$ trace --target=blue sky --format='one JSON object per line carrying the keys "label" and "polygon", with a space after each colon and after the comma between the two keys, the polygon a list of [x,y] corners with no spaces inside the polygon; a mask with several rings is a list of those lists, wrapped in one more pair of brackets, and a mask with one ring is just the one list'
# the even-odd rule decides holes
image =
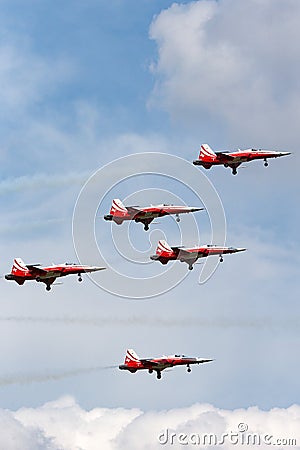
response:
{"label": "blue sky", "polygon": [[124,2],[97,2],[65,1],[57,9],[49,2],[32,2],[30,6],[21,2],[3,3],[5,31],[15,39],[19,39],[36,56],[49,61],[59,59],[70,65],[72,74],[67,81],[61,80],[61,85],[57,82],[53,92],[45,99],[41,98],[36,106],[42,114],[46,113],[44,106],[46,101],[48,110],[72,115],[74,102],[83,100],[105,112],[106,116],[112,116],[101,130],[102,134],[108,125],[110,130],[114,132],[126,129],[145,130],[145,123],[151,122],[151,126],[158,125],[155,114],[148,115],[144,105],[154,80],[148,70],[149,62],[155,57],[155,44],[148,38],[148,29],[153,16],[162,6],[168,6],[171,2],[140,2],[136,1]]}
{"label": "blue sky", "polygon": [[[226,213],[228,245],[247,247],[245,254],[229,256],[206,284],[198,285],[200,265],[169,293],[147,300],[130,300],[106,293],[86,277],[80,286],[72,276],[48,293],[37,283],[28,283],[22,287],[1,279],[0,384],[1,409],[35,408],[66,395],[74,397],[75,408],[119,408],[137,408],[143,411],[181,408],[188,419],[193,403],[209,404],[229,410],[254,406],[265,410],[276,407],[285,409],[299,401],[299,213],[298,209],[299,175],[298,129],[299,105],[299,3],[292,0],[270,0],[260,4],[254,0],[242,4],[238,0],[182,2],[147,0],[125,1],[62,1],[58,7],[51,2],[2,0],[0,4],[0,139],[1,274],[9,273],[14,257],[22,257],[27,263],[76,261],[72,238],[72,218],[75,202],[83,185],[94,172],[115,159],[132,153],[163,152],[191,161],[197,157],[200,144],[207,141],[215,149],[255,147],[292,151],[293,156],[272,161],[267,169],[259,161],[248,165],[235,178],[224,167],[205,172],[221,198]],[[101,219],[110,206],[111,196],[135,198],[135,190],[154,188],[172,191],[183,202],[194,203],[198,200],[192,192],[173,181],[144,175],[122,183],[111,190],[98,210],[97,241],[117,270],[143,276],[146,267],[130,266],[116,254],[110,240],[110,225]],[[62,377],[70,371],[122,363],[127,346],[145,357],[177,352],[216,359],[210,365],[195,368],[189,376],[184,369],[166,373],[160,383],[146,373],[133,375],[114,370],[102,370]],[[147,235],[137,226],[113,228],[121,239],[131,239],[147,259],[162,232],[169,239],[179,240],[178,229],[169,217]],[[202,240],[209,238],[209,221],[204,212],[195,216]],[[22,382],[22,377],[46,376],[43,382]],[[145,192],[144,204],[158,199],[152,190]],[[162,273],[163,267],[151,265],[150,273]],[[199,172],[199,187],[203,181],[202,169],[193,168]],[[181,224],[189,230],[190,223],[186,217]],[[179,274],[185,274],[186,267],[180,267]],[[169,171],[168,162],[162,170]]]}

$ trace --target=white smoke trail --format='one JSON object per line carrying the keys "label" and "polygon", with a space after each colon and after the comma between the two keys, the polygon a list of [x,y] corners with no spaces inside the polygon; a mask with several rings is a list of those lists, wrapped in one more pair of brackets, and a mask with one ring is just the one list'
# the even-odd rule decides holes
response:
{"label": "white smoke trail", "polygon": [[85,182],[88,178],[90,176],[90,172],[75,173],[71,173],[50,175],[48,174],[40,174],[29,176],[22,176],[14,178],[10,178],[0,181],[0,195],[5,195],[9,193],[22,191],[24,190],[40,188],[52,188],[66,186],[72,184],[81,184]]}
{"label": "white smoke trail", "polygon": [[271,317],[249,318],[228,318],[222,317],[210,319],[199,317],[192,317],[170,318],[133,316],[125,318],[111,317],[86,318],[74,317],[61,317],[17,316],[8,316],[6,317],[0,317],[0,322],[34,323],[38,324],[41,323],[45,324],[68,325],[103,327],[109,327],[113,325],[128,327],[133,325],[138,326],[165,327],[199,327],[229,329],[231,328],[278,329],[299,329],[300,325],[300,317],[288,318],[279,320]]}
{"label": "white smoke trail", "polygon": [[6,386],[14,384],[25,384],[38,383],[52,381],[57,381],[66,378],[96,371],[116,368],[119,366],[96,366],[87,368],[70,370],[58,373],[42,374],[29,374],[9,375],[0,377],[0,386]]}

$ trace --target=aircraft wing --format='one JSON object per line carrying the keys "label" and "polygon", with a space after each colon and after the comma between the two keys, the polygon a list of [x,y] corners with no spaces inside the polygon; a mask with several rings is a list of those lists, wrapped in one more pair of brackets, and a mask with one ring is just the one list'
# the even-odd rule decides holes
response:
{"label": "aircraft wing", "polygon": [[216,152],[217,157],[218,156],[225,157],[230,160],[234,160],[235,158],[235,157],[230,155],[230,154],[223,152]]}
{"label": "aircraft wing", "polygon": [[148,364],[146,363],[153,365],[153,366],[158,365],[160,364],[156,362],[151,359],[140,359],[140,363],[141,362],[145,364]]}
{"label": "aircraft wing", "polygon": [[185,260],[193,259],[197,258],[198,254],[198,251],[197,250],[193,251],[188,251],[182,248],[178,247],[177,248],[179,249],[179,253],[178,257],[180,258],[187,259]]}
{"label": "aircraft wing", "polygon": [[143,210],[137,207],[134,207],[130,206],[125,208],[127,209],[129,214],[136,214],[142,212],[143,212]]}
{"label": "aircraft wing", "polygon": [[38,267],[36,267],[40,264],[35,265],[31,264],[32,265],[26,265],[26,266],[30,272],[34,273],[38,275],[43,275],[47,274],[47,271]]}

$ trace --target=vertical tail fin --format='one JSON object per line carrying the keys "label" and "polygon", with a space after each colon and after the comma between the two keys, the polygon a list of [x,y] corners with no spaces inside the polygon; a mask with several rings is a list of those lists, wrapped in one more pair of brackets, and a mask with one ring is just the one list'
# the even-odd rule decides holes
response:
{"label": "vertical tail fin", "polygon": [[135,351],[132,349],[127,349],[126,355],[125,358],[125,364],[128,365],[134,365],[139,362],[139,358]]}
{"label": "vertical tail fin", "polygon": [[165,240],[159,240],[158,245],[156,251],[156,255],[158,255],[159,256],[168,254],[173,253],[173,251],[171,247],[169,245]]}
{"label": "vertical tail fin", "polygon": [[202,144],[201,147],[199,157],[200,160],[210,160],[215,158],[216,156],[215,152],[214,152],[208,144]]}
{"label": "vertical tail fin", "polygon": [[28,269],[25,264],[21,258],[15,258],[13,264],[11,273],[17,276],[19,275],[21,276],[28,271]]}
{"label": "vertical tail fin", "polygon": [[127,214],[127,209],[123,204],[120,199],[113,199],[111,208],[110,213],[113,216],[123,216]]}

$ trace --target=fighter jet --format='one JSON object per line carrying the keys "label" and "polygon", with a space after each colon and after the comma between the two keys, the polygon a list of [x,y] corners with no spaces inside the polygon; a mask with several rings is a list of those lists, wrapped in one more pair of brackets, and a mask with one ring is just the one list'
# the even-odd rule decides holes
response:
{"label": "fighter jet", "polygon": [[28,280],[33,280],[47,284],[46,285],[46,290],[50,292],[51,286],[57,278],[62,277],[72,274],[78,274],[78,281],[81,282],[82,278],[81,274],[84,273],[99,271],[105,269],[105,267],[88,266],[68,263],[43,267],[39,264],[32,264],[26,265],[21,258],[15,258],[10,274],[5,275],[5,279],[14,281],[21,285],[22,285]]}
{"label": "fighter jet", "polygon": [[223,262],[223,256],[221,255],[235,253],[245,251],[245,248],[223,247],[224,246],[210,245],[198,246],[190,248],[183,247],[179,246],[172,247],[164,240],[159,240],[155,255],[150,256],[150,259],[160,261],[163,265],[167,264],[170,260],[178,260],[187,263],[189,270],[193,270],[193,265],[198,259],[214,255],[220,255],[220,262]]}
{"label": "fighter jet", "polygon": [[127,370],[133,374],[139,370],[147,370],[151,374],[156,371],[157,379],[161,379],[161,372],[166,369],[176,366],[184,365],[187,366],[187,372],[191,372],[190,365],[196,364],[200,364],[213,361],[213,359],[205,359],[201,358],[189,357],[182,355],[177,354],[168,356],[164,356],[157,358],[152,358],[140,359],[133,349],[127,349],[126,355],[124,364],[118,366],[120,370]]}
{"label": "fighter jet", "polygon": [[177,206],[165,204],[157,205],[152,205],[147,207],[131,206],[124,206],[120,199],[114,199],[109,214],[104,216],[104,219],[108,221],[113,221],[120,226],[124,221],[128,220],[132,220],[143,223],[145,232],[149,230],[149,226],[152,221],[158,217],[169,215],[175,215],[177,222],[181,221],[179,215],[185,213],[196,212],[204,209],[205,208],[182,206]]}
{"label": "fighter jet", "polygon": [[205,169],[209,169],[215,165],[222,165],[225,167],[231,167],[233,176],[237,174],[237,167],[243,163],[252,161],[258,159],[264,160],[264,165],[268,167],[268,158],[275,158],[290,155],[291,153],[289,152],[271,151],[259,149],[253,149],[239,150],[235,152],[230,152],[226,151],[216,152],[213,151],[208,144],[202,144],[201,147],[199,157],[198,159],[193,161],[193,165],[202,165]]}

